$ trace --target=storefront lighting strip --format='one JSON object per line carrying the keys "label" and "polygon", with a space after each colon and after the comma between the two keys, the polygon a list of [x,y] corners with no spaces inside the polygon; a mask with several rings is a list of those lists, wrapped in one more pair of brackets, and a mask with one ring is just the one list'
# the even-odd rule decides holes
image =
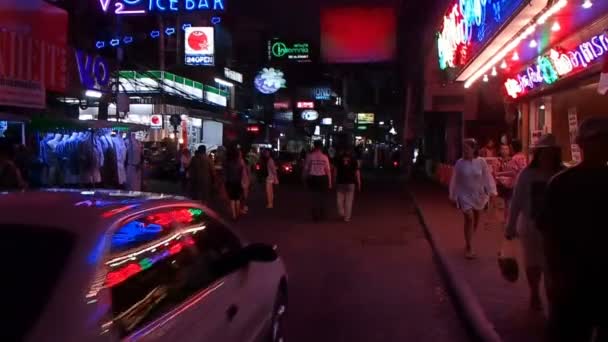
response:
{"label": "storefront lighting strip", "polygon": [[534,33],[537,27],[543,24],[552,16],[562,9],[568,4],[568,0],[560,0],[556,3],[545,12],[533,23],[522,32],[512,41],[508,44],[498,53],[484,66],[480,68],[465,82],[464,87],[469,88],[475,82],[501,61],[512,51],[519,46],[520,43]]}

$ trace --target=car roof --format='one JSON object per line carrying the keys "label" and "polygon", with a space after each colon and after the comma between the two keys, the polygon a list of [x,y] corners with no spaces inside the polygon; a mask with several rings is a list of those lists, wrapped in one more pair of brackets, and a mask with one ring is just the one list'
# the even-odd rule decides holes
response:
{"label": "car roof", "polygon": [[90,227],[89,230],[95,230],[94,225],[99,229],[108,228],[109,224],[99,224],[105,222],[114,221],[120,218],[143,210],[161,206],[189,202],[186,198],[172,195],[115,190],[46,189],[45,189],[43,190],[19,192],[0,193],[0,210],[3,214],[0,218],[0,224],[23,224],[52,227],[66,229],[78,234],[82,233],[83,226]]}

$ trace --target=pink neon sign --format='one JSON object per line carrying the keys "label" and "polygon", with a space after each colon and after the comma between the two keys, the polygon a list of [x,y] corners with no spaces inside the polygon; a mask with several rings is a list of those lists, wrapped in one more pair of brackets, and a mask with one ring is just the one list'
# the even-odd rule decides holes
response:
{"label": "pink neon sign", "polygon": [[545,55],[539,57],[536,63],[530,66],[523,72],[512,78],[507,79],[504,85],[508,95],[513,98],[517,98],[534,89],[547,84],[551,84],[560,79],[566,77],[583,70],[594,64],[601,57],[608,53],[608,38],[603,34],[594,37],[582,43],[572,50],[565,50],[556,48],[552,49]]}

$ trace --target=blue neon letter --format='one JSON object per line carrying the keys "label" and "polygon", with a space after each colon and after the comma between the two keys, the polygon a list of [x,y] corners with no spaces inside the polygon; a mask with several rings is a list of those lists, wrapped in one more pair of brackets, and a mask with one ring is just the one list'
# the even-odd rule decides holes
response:
{"label": "blue neon letter", "polygon": [[196,5],[194,0],[185,0],[185,2],[186,10],[190,10],[188,11],[194,10]]}
{"label": "blue neon letter", "polygon": [[164,7],[161,5],[161,1],[163,0],[156,0],[156,4],[157,8],[161,11],[165,11],[166,9],[166,7]]}
{"label": "blue neon letter", "polygon": [[219,10],[217,9],[224,10],[224,7],[223,0],[214,0],[214,10]]}
{"label": "blue neon letter", "polygon": [[172,11],[176,11],[178,10],[177,6],[178,0],[170,0],[170,10]]}
{"label": "blue neon letter", "polygon": [[199,0],[198,10],[199,8],[199,10],[204,9],[209,9],[209,7],[208,0]]}

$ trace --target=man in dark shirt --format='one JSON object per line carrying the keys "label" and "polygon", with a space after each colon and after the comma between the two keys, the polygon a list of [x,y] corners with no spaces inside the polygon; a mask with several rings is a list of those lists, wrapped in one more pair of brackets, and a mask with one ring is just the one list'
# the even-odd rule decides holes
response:
{"label": "man in dark shirt", "polygon": [[544,235],[547,267],[547,276],[546,283],[549,302],[548,342],[586,342],[591,340],[595,329],[597,336],[595,341],[606,341],[608,337],[608,240],[608,225],[605,220],[608,211],[608,118],[591,118],[581,124],[577,141],[582,151],[583,161],[578,165],[555,176],[550,182],[547,188],[545,203],[538,224]]}

